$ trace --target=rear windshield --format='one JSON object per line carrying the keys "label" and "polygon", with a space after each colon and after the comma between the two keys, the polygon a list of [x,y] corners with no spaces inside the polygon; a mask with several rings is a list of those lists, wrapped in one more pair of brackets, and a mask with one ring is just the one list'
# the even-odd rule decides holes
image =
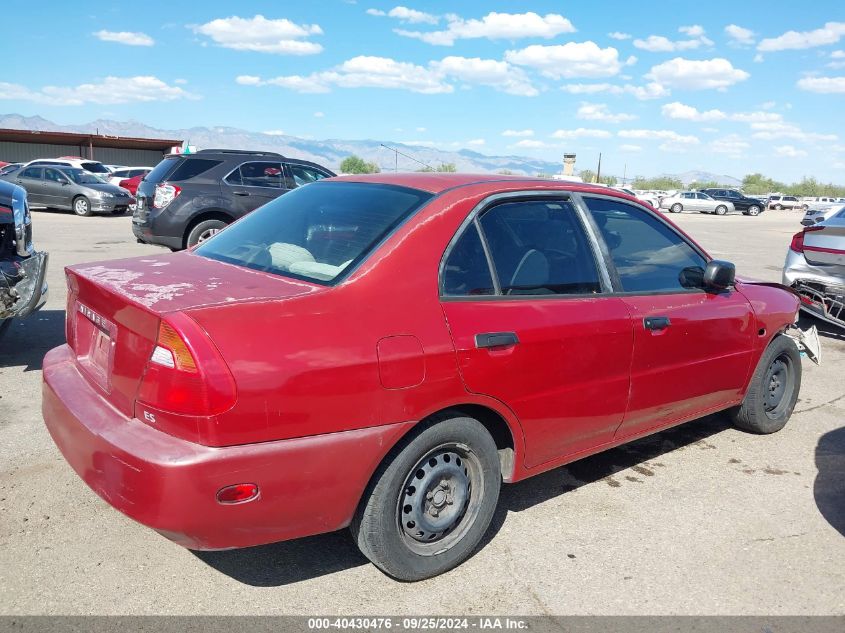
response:
{"label": "rear windshield", "polygon": [[98,162],[82,162],[81,165],[83,169],[92,173],[109,174],[111,173],[104,165]]}
{"label": "rear windshield", "polygon": [[433,196],[429,193],[397,186],[354,183],[327,182],[310,184],[292,191],[261,207],[240,221],[199,246],[194,252],[205,257],[271,273],[320,282],[331,282],[359,262],[394,228]]}
{"label": "rear windshield", "polygon": [[172,158],[165,158],[160,162],[145,176],[144,180],[155,183],[161,182],[165,180],[167,176],[181,160],[181,157],[174,157]]}

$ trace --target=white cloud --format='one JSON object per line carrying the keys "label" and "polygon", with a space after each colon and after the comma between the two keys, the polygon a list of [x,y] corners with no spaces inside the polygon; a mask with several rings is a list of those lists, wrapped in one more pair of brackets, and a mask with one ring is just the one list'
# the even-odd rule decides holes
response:
{"label": "white cloud", "polygon": [[636,115],[621,113],[611,113],[607,105],[583,102],[577,111],[576,117],[580,119],[602,121],[612,123],[616,123],[637,119]]}
{"label": "white cloud", "polygon": [[627,33],[616,31],[608,33],[609,38],[621,41],[631,39],[631,35]]}
{"label": "white cloud", "polygon": [[622,68],[617,49],[611,47],[601,48],[591,40],[580,43],[572,42],[562,45],[532,45],[519,50],[510,50],[505,53],[505,60],[514,64],[533,68],[552,78],[564,78],[591,77],[595,78],[608,77],[618,74]]}
{"label": "white cloud", "polygon": [[733,134],[712,141],[709,146],[711,151],[715,153],[727,155],[731,157],[738,157],[744,155],[751,145],[738,135]]}
{"label": "white cloud", "polygon": [[760,53],[758,53],[754,56],[753,61],[755,63],[761,63],[765,61],[764,56]]}
{"label": "white cloud", "polygon": [[141,32],[129,32],[123,31],[117,32],[113,31],[101,30],[94,33],[93,35],[102,41],[118,43],[131,46],[153,46],[155,42],[153,38],[146,34]]}
{"label": "white cloud", "polygon": [[530,137],[534,135],[534,130],[530,129],[516,130],[509,129],[502,132],[502,136],[509,137]]}
{"label": "white cloud", "polygon": [[789,31],[777,37],[764,39],[758,44],[757,49],[764,52],[769,52],[787,50],[799,50],[837,43],[845,34],[845,22],[828,22],[821,28],[805,32]]}
{"label": "white cloud", "polygon": [[313,116],[316,118],[324,118],[325,116],[325,114],[321,111],[317,111],[313,113]]}
{"label": "white cloud", "polygon": [[751,75],[747,72],[733,67],[730,61],[724,58],[715,58],[708,60],[693,60],[678,57],[652,67],[646,78],[667,87],[693,90],[710,89],[717,89],[722,90],[739,82],[746,80]]}
{"label": "white cloud", "polygon": [[845,93],[845,76],[838,76],[836,77],[806,77],[801,79],[797,82],[797,86],[801,89],[806,91],[825,94],[838,94]]}
{"label": "white cloud", "polygon": [[705,31],[700,25],[681,26],[678,31],[686,35],[692,39],[682,40],[671,40],[667,37],[662,35],[651,35],[644,39],[635,39],[632,44],[637,48],[651,52],[672,52],[676,51],[697,49],[703,46],[712,46],[713,42],[704,35]]}
{"label": "white cloud", "polygon": [[781,146],[778,146],[774,148],[776,156],[794,158],[803,158],[807,157],[808,153],[804,150],[798,149],[791,145],[785,145]]}
{"label": "white cloud", "polygon": [[755,39],[755,35],[752,30],[733,24],[731,24],[725,27],[724,32],[730,39],[733,44],[746,46],[754,43]]}
{"label": "white cloud", "polygon": [[672,130],[634,129],[621,130],[617,133],[619,137],[628,139],[651,140],[655,140],[666,141],[681,144],[699,144],[700,140],[696,136],[690,135],[682,135]]}
{"label": "white cloud", "polygon": [[619,150],[626,152],[638,152],[642,150],[642,146],[631,144],[623,144],[619,146]]}
{"label": "white cloud", "polygon": [[320,53],[324,48],[319,44],[306,39],[313,35],[321,35],[323,31],[318,24],[300,25],[286,19],[268,19],[261,15],[257,15],[251,18],[232,17],[216,19],[201,25],[195,25],[190,27],[196,33],[210,37],[219,46],[236,50],[293,55],[306,55]]}
{"label": "white cloud", "polygon": [[63,106],[82,105],[90,103],[108,105],[138,102],[170,101],[182,99],[195,99],[200,98],[177,86],[170,85],[154,76],[115,77],[109,76],[97,83],[88,83],[70,87],[48,86],[34,90],[19,84],[0,82],[0,99],[29,101],[47,105]]}
{"label": "white cloud", "polygon": [[427,24],[438,24],[439,17],[431,14],[401,6],[397,6],[387,12],[376,9],[368,9],[365,13],[375,16],[385,16],[397,19],[403,22],[414,24],[422,23]]}
{"label": "white cloud", "polygon": [[518,39],[528,37],[552,38],[563,33],[573,33],[575,29],[569,20],[558,14],[547,14],[543,16],[533,12],[517,14],[490,12],[480,19],[468,19],[452,14],[446,16],[447,26],[445,30],[424,32],[418,31],[396,30],[397,34],[407,37],[414,38],[433,45],[452,46],[456,40],[481,38],[494,39]]}
{"label": "white cloud", "polygon": [[273,136],[283,136],[286,134],[284,130],[279,129],[276,129],[272,130],[267,130],[262,133],[268,135]]}
{"label": "white cloud", "polygon": [[445,77],[457,79],[467,83],[488,86],[505,93],[523,96],[535,96],[540,93],[533,85],[523,70],[515,67],[505,61],[499,61],[490,59],[470,58],[454,56],[448,56],[439,61],[431,62],[430,66],[433,71],[441,74]]}
{"label": "white cloud", "polygon": [[417,132],[426,132],[427,130],[427,128],[423,127],[416,127],[415,130]]}
{"label": "white cloud", "polygon": [[548,145],[542,141],[531,139],[524,139],[515,143],[510,147],[518,148],[522,148],[533,149],[542,148]]}
{"label": "white cloud", "polygon": [[700,122],[721,120],[727,118],[726,114],[720,110],[714,109],[702,112],[692,106],[686,105],[679,102],[672,102],[662,106],[661,111],[664,116],[671,119],[695,121]]}
{"label": "white cloud", "polygon": [[466,142],[466,144],[470,146],[477,147],[484,146],[486,142],[484,138],[480,138],[478,139],[473,139]]}
{"label": "white cloud", "polygon": [[566,84],[561,87],[562,90],[570,94],[583,95],[605,93],[617,95],[626,94],[630,94],[639,100],[649,100],[667,97],[670,95],[670,91],[660,84],[652,81],[644,86],[636,86],[628,84],[624,85],[619,85],[607,83],[579,84]]}
{"label": "white cloud", "polygon": [[837,50],[830,53],[830,57],[833,59],[845,59],[845,50]]}
{"label": "white cloud", "polygon": [[453,81],[466,85],[476,85],[489,86],[496,90],[520,96],[533,96],[540,93],[532,85],[524,71],[503,61],[452,56],[429,62],[427,67],[382,57],[368,56],[357,56],[329,70],[317,72],[304,76],[294,75],[263,79],[253,76],[241,76],[236,79],[239,84],[256,86],[273,85],[304,93],[328,93],[332,87],[357,88],[367,87],[374,88],[402,89],[425,94],[449,93],[454,91]]}
{"label": "white cloud", "polygon": [[183,78],[178,78],[173,80],[173,83],[179,85],[184,85],[188,84],[188,80],[187,80]]}
{"label": "white cloud", "polygon": [[779,139],[791,139],[799,141],[803,143],[822,142],[833,142],[838,140],[837,134],[823,134],[803,131],[799,126],[779,120],[773,121],[754,121],[750,123],[751,129],[755,131],[751,136],[756,139],[769,141]]}
{"label": "white cloud", "polygon": [[610,132],[601,129],[581,128],[575,129],[560,129],[555,131],[551,136],[552,138],[559,139],[595,138],[608,138],[612,136]]}

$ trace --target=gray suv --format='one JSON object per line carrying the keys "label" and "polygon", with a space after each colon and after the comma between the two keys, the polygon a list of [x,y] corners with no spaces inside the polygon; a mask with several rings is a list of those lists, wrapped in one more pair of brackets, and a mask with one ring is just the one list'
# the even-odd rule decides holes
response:
{"label": "gray suv", "polygon": [[297,187],[335,175],[331,170],[311,162],[285,157],[276,153],[233,150],[203,150],[193,154],[168,156],[143,178],[136,192],[137,204],[133,216],[133,233],[140,242],[163,245],[175,250],[191,247],[223,229],[229,224],[264,204]]}
{"label": "gray suv", "polygon": [[30,208],[53,208],[73,211],[80,216],[90,216],[96,213],[125,214],[134,199],[129,192],[115,185],[106,183],[99,177],[80,168],[61,166],[47,166],[31,165],[0,177],[22,187],[26,190]]}

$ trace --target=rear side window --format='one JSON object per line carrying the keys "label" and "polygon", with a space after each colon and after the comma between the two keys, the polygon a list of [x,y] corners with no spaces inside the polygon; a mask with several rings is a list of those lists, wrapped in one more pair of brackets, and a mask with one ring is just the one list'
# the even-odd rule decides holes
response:
{"label": "rear side window", "polygon": [[454,245],[445,263],[442,275],[442,293],[447,296],[468,296],[491,295],[495,294],[494,286],[490,269],[475,223],[473,223],[465,231]]}
{"label": "rear side window", "polygon": [[24,169],[19,177],[36,179],[41,179],[43,170],[43,168],[39,167],[29,167]]}
{"label": "rear side window", "polygon": [[225,181],[232,185],[261,187],[278,189],[284,187],[284,175],[281,163],[275,162],[269,162],[257,161],[244,163],[226,177]]}
{"label": "rear side window", "polygon": [[624,291],[629,292],[654,292],[675,291],[701,287],[706,260],[701,254],[666,224],[646,211],[620,201],[603,198],[584,198],[607,246]]}
{"label": "rear side window", "polygon": [[297,189],[268,203],[197,247],[195,253],[209,258],[280,275],[321,282],[331,282],[367,256],[377,244],[405,219],[432,197],[431,193],[395,186],[344,182],[340,183],[325,183]]}
{"label": "rear side window", "polygon": [[571,204],[565,200],[536,200],[500,204],[485,212],[480,218],[479,222],[487,243],[503,295],[517,295],[584,294],[601,292],[598,271],[585,233]]}
{"label": "rear side window", "polygon": [[166,178],[168,181],[175,182],[184,181],[198,176],[223,162],[218,160],[194,158],[187,158]]}

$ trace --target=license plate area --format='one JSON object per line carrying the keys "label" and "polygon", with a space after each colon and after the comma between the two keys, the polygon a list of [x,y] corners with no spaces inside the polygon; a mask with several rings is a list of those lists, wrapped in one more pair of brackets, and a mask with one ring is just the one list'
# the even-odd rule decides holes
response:
{"label": "license plate area", "polygon": [[78,364],[92,381],[107,393],[111,391],[111,378],[113,366],[116,331],[115,325],[83,304],[78,303],[75,318],[75,336]]}

